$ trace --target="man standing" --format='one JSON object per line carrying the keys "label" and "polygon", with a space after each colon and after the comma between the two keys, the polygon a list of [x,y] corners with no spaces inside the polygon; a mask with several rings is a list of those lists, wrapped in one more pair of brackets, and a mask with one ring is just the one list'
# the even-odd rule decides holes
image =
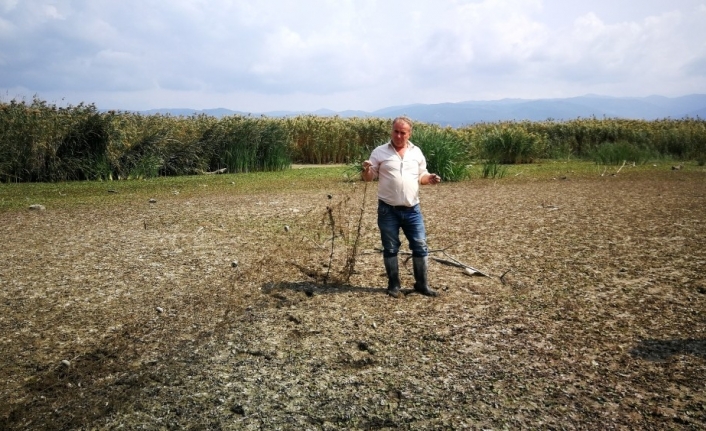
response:
{"label": "man standing", "polygon": [[396,298],[400,298],[400,285],[398,255],[400,246],[399,231],[403,231],[412,251],[414,277],[415,281],[414,290],[426,296],[437,296],[437,292],[429,288],[427,279],[428,255],[425,227],[419,204],[419,185],[434,184],[441,182],[441,177],[427,171],[426,160],[420,148],[409,141],[413,126],[412,121],[406,117],[399,117],[392,121],[391,141],[374,149],[369,159],[362,163],[362,177],[365,182],[379,178],[378,193],[378,225],[381,235],[384,264],[388,279],[388,294]]}

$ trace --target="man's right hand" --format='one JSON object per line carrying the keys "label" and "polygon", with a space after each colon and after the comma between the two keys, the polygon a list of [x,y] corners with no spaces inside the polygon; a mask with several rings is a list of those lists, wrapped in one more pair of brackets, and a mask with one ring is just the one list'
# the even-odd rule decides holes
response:
{"label": "man's right hand", "polygon": [[372,170],[372,163],[368,160],[367,160],[362,163],[362,179],[365,181],[372,181],[374,176],[374,174]]}

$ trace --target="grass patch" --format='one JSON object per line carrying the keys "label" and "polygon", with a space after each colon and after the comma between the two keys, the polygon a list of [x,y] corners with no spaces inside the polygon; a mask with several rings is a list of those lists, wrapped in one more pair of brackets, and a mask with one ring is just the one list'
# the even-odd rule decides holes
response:
{"label": "grass patch", "polygon": [[253,194],[266,193],[276,190],[280,192],[295,192],[319,187],[325,189],[334,185],[343,183],[345,167],[318,167],[314,168],[293,169],[284,171],[171,177],[160,177],[142,180],[65,182],[57,183],[20,183],[0,184],[0,212],[14,210],[24,209],[33,204],[41,204],[48,208],[68,208],[84,205],[113,204],[118,205],[135,200],[165,197],[174,194],[187,195],[209,193]]}
{"label": "grass patch", "polygon": [[654,160],[658,155],[651,151],[639,148],[625,141],[621,141],[614,143],[604,143],[592,152],[590,158],[594,160],[597,164],[608,165],[619,165],[624,162],[640,164],[645,164],[650,160]]}
{"label": "grass patch", "polygon": [[494,161],[489,161],[484,163],[482,169],[482,175],[481,173],[482,178],[489,178],[494,179],[498,178],[499,179],[504,177],[507,171],[507,166],[506,166]]}
{"label": "grass patch", "polygon": [[[24,209],[33,204],[41,204],[48,208],[66,208],[104,204],[120,205],[130,201],[153,198],[158,199],[175,194],[185,196],[208,193],[253,194],[269,193],[274,190],[285,193],[321,189],[322,193],[341,188],[357,178],[350,166],[332,166],[291,169],[282,171],[170,177],[161,177],[139,180],[111,181],[91,181],[48,183],[0,183],[0,212]],[[496,181],[542,181],[571,178],[588,178],[615,174],[620,170],[619,175],[623,176],[651,172],[671,172],[673,163],[664,161],[632,166],[599,165],[590,161],[570,160],[566,161],[544,160],[530,164],[514,165],[502,165],[503,176],[484,176],[486,164],[471,165],[471,178],[491,178]],[[682,164],[681,172],[704,172],[704,168],[696,163]]]}

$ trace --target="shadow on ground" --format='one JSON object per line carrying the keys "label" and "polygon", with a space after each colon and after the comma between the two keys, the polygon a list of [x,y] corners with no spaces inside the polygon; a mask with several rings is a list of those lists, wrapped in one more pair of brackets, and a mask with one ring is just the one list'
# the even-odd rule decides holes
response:
{"label": "shadow on ground", "polygon": [[317,284],[309,282],[284,282],[282,283],[267,283],[262,286],[262,291],[267,294],[270,294],[277,291],[285,291],[302,292],[309,296],[334,294],[357,293],[368,293],[385,294],[387,289],[381,288],[367,287],[347,285],[329,285]]}
{"label": "shadow on ground", "polygon": [[682,339],[666,340],[648,339],[642,341],[629,352],[634,357],[652,361],[665,361],[673,356],[687,354],[706,358],[706,339]]}

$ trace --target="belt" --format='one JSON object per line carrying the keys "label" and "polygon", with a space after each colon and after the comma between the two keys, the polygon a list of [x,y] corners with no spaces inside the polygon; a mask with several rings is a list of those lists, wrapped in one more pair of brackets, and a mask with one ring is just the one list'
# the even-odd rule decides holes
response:
{"label": "belt", "polygon": [[384,205],[392,208],[399,211],[411,211],[416,207],[412,206],[398,206],[390,205],[381,200],[379,200],[380,203]]}

